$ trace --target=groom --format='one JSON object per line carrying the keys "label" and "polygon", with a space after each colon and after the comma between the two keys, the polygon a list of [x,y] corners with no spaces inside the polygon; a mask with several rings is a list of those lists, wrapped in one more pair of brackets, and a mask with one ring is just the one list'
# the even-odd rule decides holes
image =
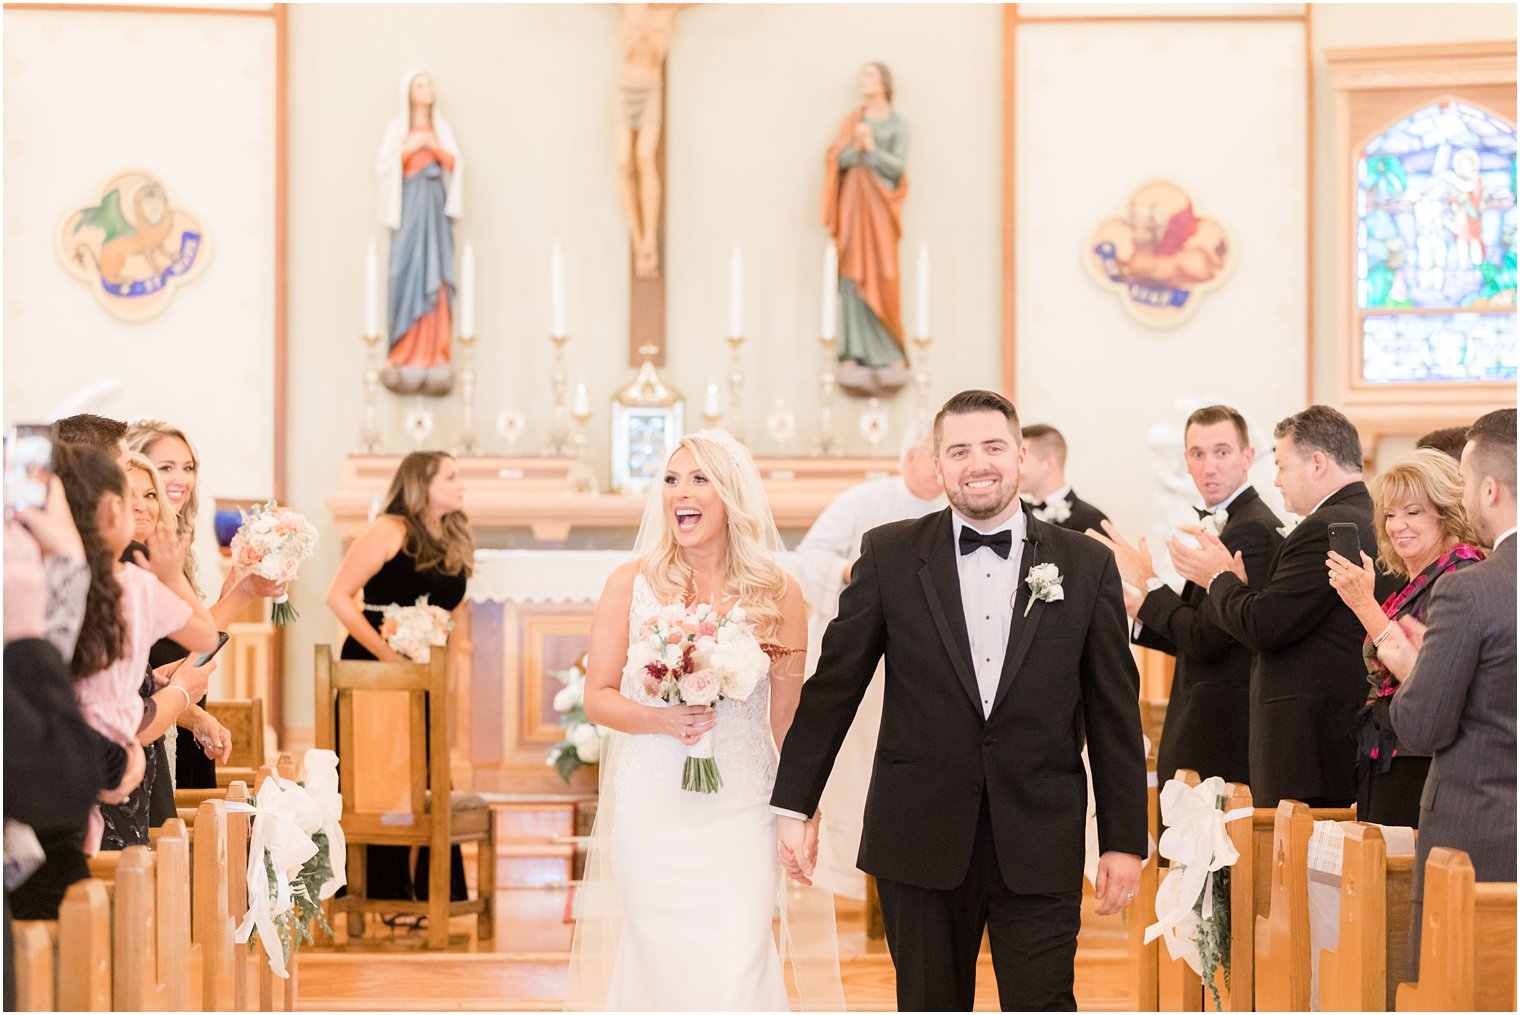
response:
{"label": "groom", "polygon": [[972,1010],[975,995],[976,959],[986,926],[1003,1010],[1076,1010],[1073,986],[1085,842],[1086,782],[1080,755],[1085,736],[1090,755],[1102,854],[1095,886],[1102,915],[1118,911],[1133,899],[1147,842],[1146,783],[1138,703],[1138,675],[1130,651],[1120,580],[1113,554],[1095,541],[1030,517],[1017,498],[1023,447],[1015,406],[995,392],[972,390],[952,396],[935,419],[935,455],[950,509],[869,531],[784,743],[772,799],[782,862],[798,881],[811,877],[816,849],[816,809],[835,757],[882,655],[886,658],[884,705],[858,861],[877,881],[901,1010]]}

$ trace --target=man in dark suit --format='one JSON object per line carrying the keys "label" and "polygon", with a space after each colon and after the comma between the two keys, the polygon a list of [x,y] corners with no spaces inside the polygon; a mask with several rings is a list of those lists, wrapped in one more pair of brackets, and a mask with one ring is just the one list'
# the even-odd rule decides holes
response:
{"label": "man in dark suit", "polygon": [[1505,409],[1484,415],[1472,427],[1461,459],[1465,509],[1481,541],[1495,547],[1483,563],[1445,577],[1432,590],[1425,628],[1411,619],[1389,629],[1378,655],[1402,681],[1390,705],[1390,717],[1400,742],[1408,751],[1434,755],[1421,800],[1412,914],[1414,959],[1417,970],[1425,868],[1430,849],[1440,845],[1468,852],[1478,881],[1514,882],[1516,878],[1516,605],[1516,409]]}
{"label": "man in dark suit", "polygon": [[1021,432],[1026,456],[1020,479],[1021,495],[1037,519],[1077,532],[1098,528],[1108,516],[1095,506],[1077,497],[1065,477],[1067,446],[1063,435],[1053,426],[1037,423],[1024,427]]}
{"label": "man in dark suit", "polygon": [[[1204,609],[1205,591],[1191,581],[1177,594],[1157,576],[1143,538],[1136,548],[1121,538],[1110,523],[1104,524],[1108,536],[1093,531],[1088,533],[1113,548],[1125,587],[1126,609],[1135,620],[1134,642],[1173,655],[1177,660],[1157,757],[1157,774],[1164,782],[1180,768],[1196,770],[1202,778],[1218,776],[1232,782],[1249,784],[1249,698],[1252,651],[1211,620]],[[1281,523],[1251,484],[1248,476],[1254,457],[1245,420],[1238,410],[1217,404],[1191,413],[1184,430],[1185,461],[1205,507],[1198,509],[1200,530],[1217,535],[1228,551],[1241,554],[1250,587],[1261,588],[1265,583],[1271,559],[1283,541]]]}
{"label": "man in dark suit", "polygon": [[1264,584],[1253,589],[1240,552],[1231,553],[1217,537],[1202,532],[1197,549],[1173,539],[1170,546],[1175,567],[1184,578],[1206,590],[1207,618],[1255,653],[1251,670],[1249,764],[1254,804],[1270,808],[1286,797],[1317,807],[1349,806],[1355,795],[1355,718],[1366,696],[1362,627],[1325,579],[1331,523],[1355,523],[1363,552],[1376,556],[1371,499],[1362,478],[1363,459],[1358,433],[1349,420],[1332,407],[1317,404],[1280,422],[1274,430],[1277,483],[1288,509],[1305,517],[1291,530],[1273,558]]}
{"label": "man in dark suit", "polygon": [[841,743],[882,656],[886,659],[883,713],[857,863],[877,881],[901,1010],[971,1010],[975,998],[976,960],[985,927],[989,930],[1001,1004],[1007,1010],[1074,1009],[1073,969],[1080,916],[1086,797],[1081,751],[1084,732],[1090,755],[1102,854],[1095,884],[1102,914],[1116,912],[1132,901],[1146,847],[1145,776],[1137,700],[1138,676],[1127,642],[1122,593],[1114,556],[1094,541],[1032,518],[1017,497],[1023,453],[1015,408],[996,392],[967,391],[950,398],[935,420],[936,459],[950,509],[869,531],[784,743],[773,798],[782,862],[799,881],[811,876],[817,804]]}

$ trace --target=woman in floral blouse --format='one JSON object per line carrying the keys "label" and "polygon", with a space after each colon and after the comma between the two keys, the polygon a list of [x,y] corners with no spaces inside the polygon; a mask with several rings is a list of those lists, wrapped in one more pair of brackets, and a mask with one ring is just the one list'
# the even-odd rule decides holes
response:
{"label": "woman in floral blouse", "polygon": [[1373,593],[1373,562],[1365,556],[1356,564],[1331,551],[1327,560],[1331,583],[1368,632],[1363,652],[1371,688],[1357,729],[1358,819],[1381,824],[1417,827],[1421,794],[1431,759],[1400,750],[1389,719],[1388,706],[1399,682],[1377,659],[1376,649],[1397,619],[1408,616],[1423,621],[1430,600],[1429,592],[1441,576],[1479,562],[1484,556],[1462,504],[1462,480],[1456,463],[1438,450],[1420,449],[1368,483],[1374,503],[1374,522],[1379,552],[1377,566],[1406,579],[1406,584],[1379,606]]}

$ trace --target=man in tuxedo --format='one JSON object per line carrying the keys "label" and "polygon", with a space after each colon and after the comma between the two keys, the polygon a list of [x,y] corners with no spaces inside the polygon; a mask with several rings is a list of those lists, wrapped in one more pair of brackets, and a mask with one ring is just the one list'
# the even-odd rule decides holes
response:
{"label": "man in tuxedo", "polygon": [[1047,424],[1032,424],[1021,429],[1026,457],[1021,472],[1022,497],[1030,506],[1035,518],[1079,533],[1098,528],[1107,516],[1095,506],[1078,498],[1065,478],[1067,446],[1061,431]]}
{"label": "man in tuxedo", "polygon": [[1471,857],[1477,881],[1513,882],[1516,878],[1516,605],[1516,409],[1487,413],[1472,426],[1461,460],[1466,511],[1480,540],[1494,549],[1481,564],[1443,578],[1432,591],[1425,628],[1411,618],[1389,628],[1378,655],[1402,681],[1390,704],[1390,717],[1400,742],[1407,750],[1434,755],[1421,800],[1412,913],[1413,956],[1418,969],[1425,864],[1431,847],[1442,846],[1464,850]]}
{"label": "man in tuxedo", "polygon": [[[1317,807],[1349,806],[1355,795],[1355,720],[1366,694],[1362,627],[1325,578],[1331,523],[1356,523],[1363,551],[1376,557],[1371,498],[1362,479],[1362,453],[1358,432],[1346,417],[1330,406],[1314,405],[1281,421],[1274,430],[1277,485],[1289,510],[1306,517],[1287,536],[1271,561],[1265,583],[1252,588],[1242,552],[1229,550],[1219,538],[1202,531],[1196,549],[1171,539],[1172,562],[1181,576],[1207,592],[1205,613],[1209,620],[1251,650],[1249,768],[1254,804],[1271,808],[1286,797]],[[1392,590],[1378,590],[1380,600]]]}
{"label": "man in tuxedo", "polygon": [[[1176,665],[1157,757],[1157,773],[1165,781],[1180,768],[1196,770],[1202,778],[1218,776],[1232,782],[1249,784],[1249,697],[1252,651],[1210,619],[1204,606],[1206,592],[1190,581],[1178,595],[1157,576],[1143,538],[1133,547],[1106,521],[1103,533],[1088,532],[1114,550],[1125,590],[1127,612],[1135,619],[1133,641],[1176,657]],[[1205,505],[1197,510],[1200,531],[1215,533],[1228,551],[1241,554],[1250,587],[1261,588],[1265,583],[1271,559],[1283,541],[1280,522],[1248,480],[1254,456],[1243,415],[1231,407],[1213,404],[1191,413],[1184,429],[1186,467]]]}
{"label": "man in tuxedo", "polygon": [[1102,914],[1119,911],[1133,899],[1146,846],[1145,773],[1137,699],[1139,678],[1128,647],[1121,586],[1113,555],[1092,540],[1033,518],[1017,499],[1023,453],[1016,410],[1001,394],[966,390],[947,401],[935,420],[936,460],[950,509],[870,530],[784,742],[773,797],[781,859],[793,877],[806,881],[813,872],[817,805],[840,746],[883,654],[886,662],[882,717],[858,863],[876,877],[901,1010],[971,1010],[975,998],[976,960],[985,927],[989,930],[1001,1004],[1007,1010],[1074,1010],[1073,969],[1080,912],[1087,790],[1081,756],[1084,733],[1089,748],[1102,854],[1095,884]]}

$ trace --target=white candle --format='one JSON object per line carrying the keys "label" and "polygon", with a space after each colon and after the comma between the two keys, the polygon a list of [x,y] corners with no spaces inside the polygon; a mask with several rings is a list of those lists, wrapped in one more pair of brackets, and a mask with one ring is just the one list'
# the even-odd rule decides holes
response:
{"label": "white candle", "polygon": [[572,406],[572,415],[579,417],[590,416],[590,411],[588,390],[585,382],[578,382],[575,388]]}
{"label": "white candle", "polygon": [[820,336],[826,340],[834,340],[837,334],[837,305],[839,285],[838,280],[838,261],[836,245],[831,241],[827,247],[824,259],[821,324]]}
{"label": "white candle", "polygon": [[719,386],[716,379],[710,377],[706,387],[703,412],[705,417],[714,418],[721,416],[722,410],[720,401]]}
{"label": "white candle", "polygon": [[460,311],[460,335],[465,338],[475,338],[475,308],[476,266],[472,242],[467,241],[464,246],[461,263],[459,295]]}
{"label": "white candle", "polygon": [[743,333],[743,261],[740,246],[736,241],[731,255],[730,269],[729,337],[741,337]]}
{"label": "white candle", "polygon": [[917,324],[916,337],[929,337],[930,297],[930,267],[929,256],[926,245],[921,245],[918,255],[917,264]]}
{"label": "white candle", "polygon": [[377,249],[372,240],[366,248],[364,267],[365,279],[364,302],[364,338],[377,338],[380,332],[379,317],[379,273]]}
{"label": "white candle", "polygon": [[564,262],[561,244],[557,239],[553,247],[551,259],[551,337],[563,337],[566,333],[564,270]]}

